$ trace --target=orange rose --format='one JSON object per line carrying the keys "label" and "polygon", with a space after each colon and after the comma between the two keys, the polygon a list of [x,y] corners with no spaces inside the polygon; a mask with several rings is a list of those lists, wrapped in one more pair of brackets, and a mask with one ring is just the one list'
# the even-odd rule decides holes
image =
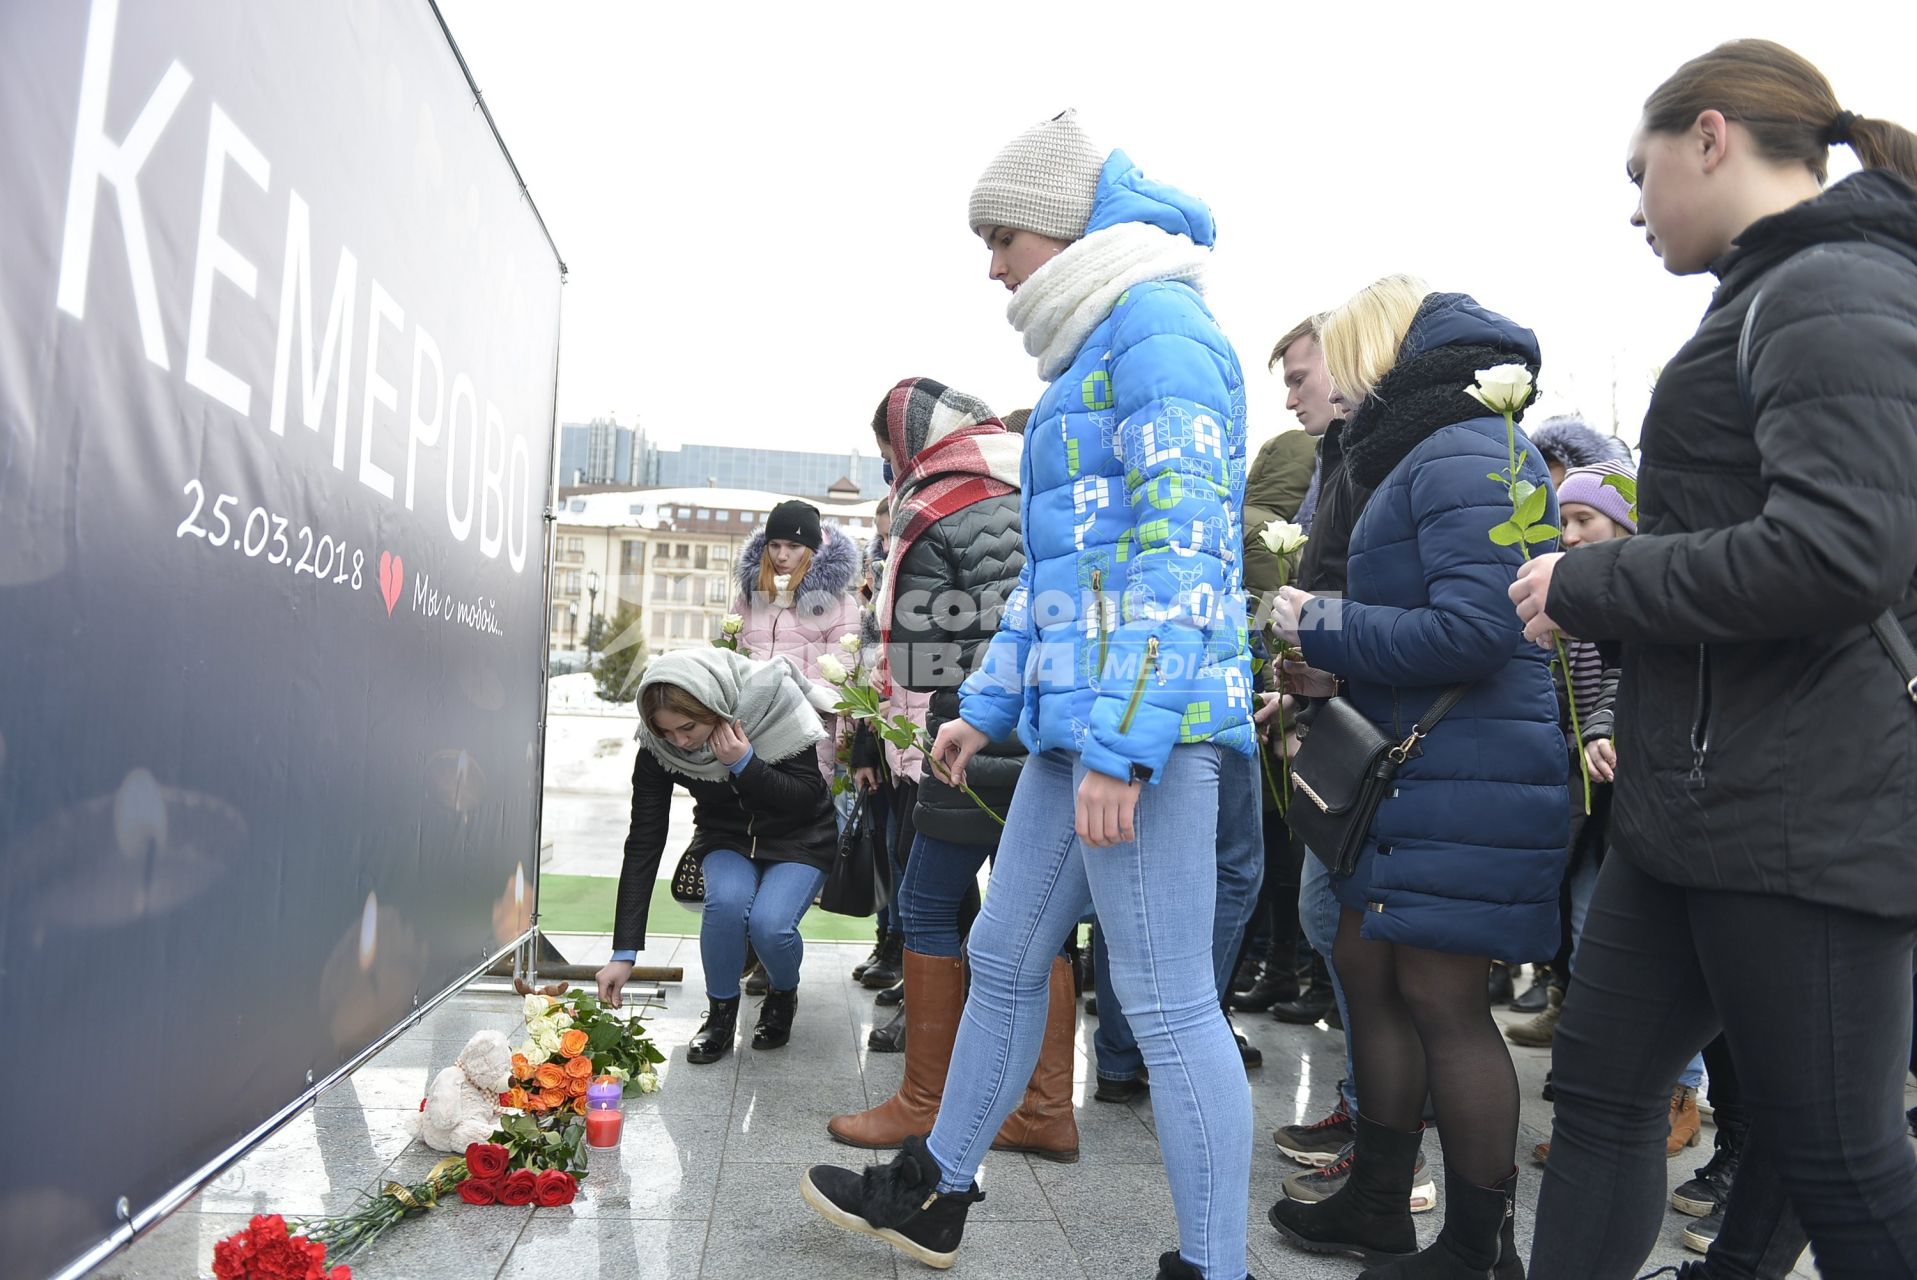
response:
{"label": "orange rose", "polygon": [[502,1097],[502,1105],[521,1110],[526,1110],[529,1105],[529,1093],[523,1086],[516,1085]]}
{"label": "orange rose", "polygon": [[586,1095],[589,1081],[585,1078],[575,1078],[568,1081],[567,1092],[570,1097],[577,1098]]}
{"label": "orange rose", "polygon": [[523,1081],[529,1079],[534,1075],[534,1068],[525,1056],[515,1052],[511,1059],[513,1079]]}
{"label": "orange rose", "polygon": [[561,1035],[560,1052],[562,1056],[569,1059],[576,1058],[585,1052],[588,1045],[588,1036],[584,1031],[575,1027],[567,1030]]}
{"label": "orange rose", "polygon": [[550,1110],[550,1105],[546,1100],[543,1093],[531,1093],[528,1097],[527,1108],[535,1113],[543,1113]]}
{"label": "orange rose", "polygon": [[563,1088],[567,1078],[564,1069],[559,1064],[548,1062],[540,1066],[535,1073],[535,1078],[540,1088],[548,1090]]}
{"label": "orange rose", "polygon": [[575,1113],[584,1116],[587,1111],[587,1099],[583,1095],[572,1099],[571,1106]]}
{"label": "orange rose", "polygon": [[549,1109],[556,1109],[565,1105],[569,1099],[564,1089],[552,1089],[542,1089],[539,1095]]}
{"label": "orange rose", "polygon": [[594,1068],[592,1059],[588,1057],[575,1057],[566,1062],[564,1069],[566,1075],[573,1079],[588,1079],[592,1076]]}

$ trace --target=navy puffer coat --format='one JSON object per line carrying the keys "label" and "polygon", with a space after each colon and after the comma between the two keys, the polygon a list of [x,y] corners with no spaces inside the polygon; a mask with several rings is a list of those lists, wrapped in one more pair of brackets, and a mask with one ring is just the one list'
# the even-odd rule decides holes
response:
{"label": "navy puffer coat", "polygon": [[[1357,483],[1377,486],[1351,535],[1347,596],[1335,622],[1302,631],[1301,646],[1311,666],[1343,676],[1355,706],[1393,737],[1402,738],[1451,683],[1472,682],[1471,690],[1404,766],[1380,811],[1356,873],[1335,883],[1342,905],[1362,913],[1364,938],[1519,962],[1554,951],[1559,941],[1558,894],[1568,839],[1567,763],[1547,654],[1526,642],[1507,594],[1521,561],[1518,549],[1493,545],[1487,531],[1511,516],[1506,490],[1488,475],[1507,466],[1506,423],[1463,394],[1475,370],[1513,361],[1537,368],[1538,347],[1531,332],[1457,294],[1433,294],[1426,299],[1396,362],[1346,430],[1347,462]],[[1520,433],[1515,440],[1526,478],[1546,484],[1544,460]]]}

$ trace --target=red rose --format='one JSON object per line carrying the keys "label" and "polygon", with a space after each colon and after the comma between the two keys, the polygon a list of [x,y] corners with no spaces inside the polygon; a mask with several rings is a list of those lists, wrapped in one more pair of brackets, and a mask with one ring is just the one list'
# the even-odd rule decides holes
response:
{"label": "red rose", "polygon": [[536,1178],[535,1200],[538,1205],[544,1207],[554,1207],[570,1203],[576,1198],[577,1184],[572,1174],[560,1170],[550,1169],[540,1173]]}
{"label": "red rose", "polygon": [[533,1203],[537,1178],[531,1169],[517,1169],[508,1174],[501,1184],[498,1195],[499,1204],[513,1206],[521,1206]]}
{"label": "red rose", "polygon": [[490,1205],[498,1202],[499,1183],[492,1179],[477,1179],[469,1177],[458,1183],[457,1188],[460,1198],[466,1203],[474,1205]]}
{"label": "red rose", "polygon": [[217,1242],[214,1253],[213,1268],[216,1280],[246,1280],[245,1252],[237,1237],[231,1237]]}
{"label": "red rose", "polygon": [[495,1179],[504,1174],[510,1162],[510,1153],[505,1146],[492,1143],[475,1143],[468,1146],[465,1157],[469,1175],[481,1179]]}

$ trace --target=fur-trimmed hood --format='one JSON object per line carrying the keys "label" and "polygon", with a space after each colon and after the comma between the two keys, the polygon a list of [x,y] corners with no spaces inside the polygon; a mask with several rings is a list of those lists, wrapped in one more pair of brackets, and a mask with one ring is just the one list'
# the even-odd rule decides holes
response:
{"label": "fur-trimmed hood", "polygon": [[1568,470],[1592,466],[1601,462],[1631,462],[1629,446],[1619,438],[1599,431],[1577,415],[1563,415],[1547,419],[1528,433],[1533,443],[1548,461],[1557,461]]}
{"label": "fur-trimmed hood", "polygon": [[[804,580],[796,586],[795,595],[801,598],[818,594],[835,597],[846,594],[853,588],[862,564],[860,549],[851,537],[836,525],[826,524],[822,528],[822,546],[814,555]],[[767,539],[764,528],[760,528],[751,535],[742,547],[735,571],[737,588],[742,596],[749,600],[756,594]]]}

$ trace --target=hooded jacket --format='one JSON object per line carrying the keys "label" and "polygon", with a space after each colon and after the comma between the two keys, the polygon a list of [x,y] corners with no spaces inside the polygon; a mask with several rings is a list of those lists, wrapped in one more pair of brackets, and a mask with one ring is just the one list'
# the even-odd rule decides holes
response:
{"label": "hooded jacket", "polygon": [[[1349,701],[1392,739],[1402,739],[1449,685],[1469,682],[1470,689],[1404,765],[1378,811],[1358,874],[1339,884],[1341,902],[1362,912],[1364,938],[1517,961],[1554,952],[1559,942],[1558,894],[1568,843],[1567,767],[1547,655],[1526,641],[1507,594],[1522,561],[1518,549],[1493,544],[1488,531],[1512,515],[1505,489],[1486,477],[1507,463],[1506,423],[1463,394],[1477,368],[1514,359],[1536,368],[1539,350],[1530,331],[1456,293],[1427,296],[1392,368],[1344,431],[1345,463],[1356,483],[1376,485],[1349,540],[1347,595],[1337,615],[1300,631],[1301,647],[1311,666],[1346,678]],[[1537,484],[1545,481],[1543,458],[1520,436],[1522,468]]]}
{"label": "hooded jacket", "polygon": [[[824,525],[822,544],[795,593],[779,598],[767,597],[758,587],[766,540],[763,527],[752,535],[742,547],[735,571],[739,593],[732,608],[744,620],[739,640],[747,655],[763,661],[790,654],[808,679],[822,683],[817,660],[827,652],[849,659],[840,647],[842,636],[859,634],[861,617],[855,589],[863,558],[854,539],[833,525]],[[825,716],[828,737],[818,747],[821,770],[830,777],[836,764],[835,717]]]}
{"label": "hooded jacket", "polygon": [[[1181,281],[1155,278],[1124,290],[1049,384],[1030,417],[1020,475],[1024,568],[980,668],[961,688],[962,718],[992,739],[1016,732],[1029,749],[1078,751],[1089,768],[1116,778],[1157,776],[1175,745],[1210,741],[1249,754],[1251,685],[1241,567],[1240,525],[1245,483],[1245,397],[1239,361],[1196,289]],[[1212,217],[1202,202],[1144,176],[1120,151],[1102,167],[1086,238],[1040,270],[1068,270],[1072,255],[1102,231],[1138,224],[1209,247],[1215,239]],[[1040,367],[1052,368],[1053,352],[1044,350]]]}
{"label": "hooded jacket", "polygon": [[[1643,423],[1638,535],[1571,550],[1554,568],[1548,612],[1571,635],[1624,641],[1616,715],[1617,778],[1610,835],[1616,851],[1659,881],[1692,888],[1769,893],[1891,918],[1917,915],[1917,709],[1869,621],[1890,608],[1909,632],[1917,622],[1917,193],[1892,173],[1867,170],[1792,208],[1754,223],[1712,269],[1721,282],[1700,328],[1664,368]],[[1750,335],[1751,402],[1739,393],[1737,351],[1746,316],[1761,293]]]}

